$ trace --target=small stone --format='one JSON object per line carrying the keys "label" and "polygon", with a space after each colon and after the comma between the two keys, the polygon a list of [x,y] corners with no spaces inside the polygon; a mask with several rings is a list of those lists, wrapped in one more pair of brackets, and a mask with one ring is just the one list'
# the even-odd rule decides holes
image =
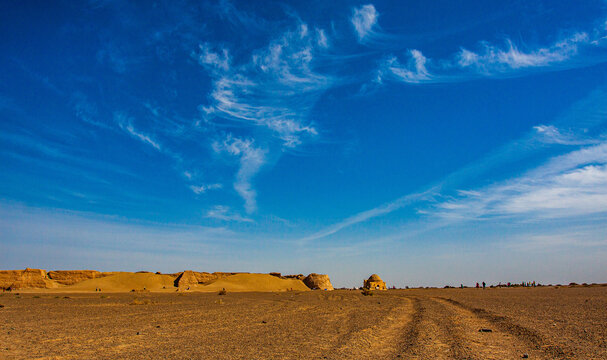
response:
{"label": "small stone", "polygon": [[522,355],[522,358],[529,358],[529,355],[526,353]]}
{"label": "small stone", "polygon": [[136,335],[140,335],[140,332],[137,332]]}
{"label": "small stone", "polygon": [[262,319],[262,323],[265,324],[268,322],[264,320],[263,321]]}
{"label": "small stone", "polygon": [[481,328],[480,330],[479,328],[479,332],[492,332],[492,329],[485,328]]}
{"label": "small stone", "polygon": [[157,324],[156,328],[160,328],[162,326],[158,325]]}

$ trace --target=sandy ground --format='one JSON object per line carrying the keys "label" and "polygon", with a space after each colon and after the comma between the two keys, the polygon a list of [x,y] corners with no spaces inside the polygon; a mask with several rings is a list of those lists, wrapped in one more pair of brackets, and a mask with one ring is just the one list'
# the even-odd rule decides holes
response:
{"label": "sandy ground", "polygon": [[520,359],[526,354],[529,359],[607,359],[607,287],[548,288],[391,290],[364,297],[359,291],[255,293],[229,293],[221,297],[215,293],[87,293],[61,294],[41,293],[2,294],[0,313],[0,359],[132,359],[151,358],[174,359],[500,359]]}

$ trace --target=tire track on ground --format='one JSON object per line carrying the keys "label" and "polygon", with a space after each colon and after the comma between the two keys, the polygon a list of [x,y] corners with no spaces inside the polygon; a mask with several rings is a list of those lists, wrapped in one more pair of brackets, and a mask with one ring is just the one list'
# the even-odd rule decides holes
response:
{"label": "tire track on ground", "polygon": [[412,320],[416,314],[416,310],[412,300],[409,298],[403,298],[405,304],[392,310],[389,315],[376,325],[362,330],[349,335],[347,339],[333,351],[333,355],[330,359],[394,359],[397,355],[402,345],[401,333],[409,331],[402,329],[407,329],[411,326]]}
{"label": "tire track on ground", "polygon": [[480,320],[483,320],[491,326],[496,328],[502,332],[510,335],[517,342],[526,346],[531,352],[535,353],[535,357],[554,359],[570,359],[571,351],[566,351],[561,347],[546,340],[542,335],[535,331],[515,323],[506,317],[494,314],[484,309],[477,308],[463,304],[455,300],[448,298],[438,297],[437,299],[444,302],[461,311],[467,312]]}
{"label": "tire track on ground", "polygon": [[411,359],[453,359],[460,360],[474,359],[466,348],[464,339],[461,336],[460,326],[445,305],[429,298],[424,297],[413,299],[415,311],[414,315],[403,336],[403,345],[397,357]]}

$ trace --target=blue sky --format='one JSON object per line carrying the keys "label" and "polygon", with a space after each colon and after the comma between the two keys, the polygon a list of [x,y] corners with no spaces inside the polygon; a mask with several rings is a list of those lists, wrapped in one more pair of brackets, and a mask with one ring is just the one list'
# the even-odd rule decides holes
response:
{"label": "blue sky", "polygon": [[391,285],[456,285],[478,281],[605,282],[607,250],[607,5],[604,1],[566,2],[405,1],[401,2],[307,2],[201,1],[133,2],[101,1],[48,3],[4,1],[0,9],[0,268],[92,268],[101,270],[208,271],[240,271],[329,274],[336,286],[355,286],[371,273],[379,273]]}

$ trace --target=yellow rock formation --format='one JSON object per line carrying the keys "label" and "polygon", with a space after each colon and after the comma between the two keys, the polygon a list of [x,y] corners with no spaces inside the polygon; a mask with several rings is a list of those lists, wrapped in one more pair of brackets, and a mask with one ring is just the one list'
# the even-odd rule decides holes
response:
{"label": "yellow rock formation", "polygon": [[48,277],[53,280],[60,284],[65,285],[72,285],[81,282],[85,280],[97,278],[109,275],[112,275],[107,273],[102,273],[98,271],[92,270],[60,270],[56,271],[48,271]]}
{"label": "yellow rock formation", "polygon": [[319,289],[320,290],[334,290],[334,289],[330,281],[329,276],[325,274],[320,274],[312,273],[303,279],[303,281],[310,289],[315,290]]}
{"label": "yellow rock formation", "polygon": [[368,279],[364,281],[364,286],[362,286],[366,289],[375,290],[387,290],[385,282],[376,274],[372,274]]}

